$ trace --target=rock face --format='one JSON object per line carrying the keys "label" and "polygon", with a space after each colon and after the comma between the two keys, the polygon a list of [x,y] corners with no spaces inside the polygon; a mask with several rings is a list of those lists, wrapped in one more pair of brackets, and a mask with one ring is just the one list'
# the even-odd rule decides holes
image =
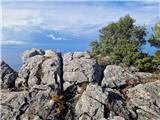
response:
{"label": "rock face", "polygon": [[18,120],[44,120],[54,118],[54,114],[50,114],[50,110],[51,111],[54,104],[54,102],[51,98],[50,96],[52,92],[51,88],[49,88],[46,86],[36,86],[31,89],[32,90],[26,91],[12,92],[12,94],[9,93],[5,91],[2,91],[2,101],[1,105],[2,109],[1,114],[1,119],[4,120],[11,120],[9,119]]}
{"label": "rock face", "polygon": [[18,77],[17,73],[4,62],[1,62],[1,87],[2,87],[0,100],[1,106],[1,119],[4,120],[76,120],[160,120],[160,80],[150,73],[144,73],[114,65],[108,65],[102,75],[102,69],[95,59],[94,59],[86,52],[65,53],[63,57],[60,53],[50,50],[32,49],[24,53],[22,57],[23,61],[23,65],[18,72]]}
{"label": "rock face", "polygon": [[121,116],[127,120],[134,119],[137,117],[133,110],[128,107],[127,106],[124,101],[121,94],[117,91],[113,91],[112,89],[102,89],[100,86],[92,84],[89,84],[86,89],[86,90],[82,95],[78,102],[77,101],[76,110],[77,115],[81,117],[81,116],[85,115],[86,118],[86,116],[91,119],[88,120],[96,119],[94,120],[104,119],[110,117],[110,119],[115,117],[114,116],[110,114],[112,114]]}
{"label": "rock face", "polygon": [[7,64],[3,61],[1,61],[0,76],[1,76],[0,80],[1,88],[13,88],[15,85],[15,81],[17,77],[17,73]]}
{"label": "rock face", "polygon": [[34,49],[28,50],[27,51],[23,53],[22,59],[24,63],[30,58],[37,55],[44,55],[44,51],[40,49],[32,48]]}
{"label": "rock face", "polygon": [[108,65],[104,71],[104,77],[102,81],[102,86],[113,88],[119,88],[123,86],[126,86],[128,82],[133,82],[138,80],[138,77],[134,74],[129,71],[130,70],[125,70],[123,67],[114,65]]}
{"label": "rock face", "polygon": [[86,120],[89,120],[96,119],[96,120],[104,118],[105,114],[105,105],[104,105],[107,98],[107,93],[103,93],[101,87],[100,87],[96,85],[89,84],[87,87],[86,91],[84,91],[84,92],[79,100],[76,105],[75,110],[76,108],[76,113],[78,118],[82,119],[83,116],[83,119],[87,117],[88,119]]}
{"label": "rock face", "polygon": [[19,88],[19,86],[28,87],[32,87],[35,85],[51,85],[56,88],[61,86],[62,78],[62,61],[61,54],[50,50],[46,51],[39,50],[33,49],[31,51],[27,51],[24,55],[22,59],[24,60],[24,64],[23,65],[19,71],[18,76],[19,76],[16,81],[16,84]]}
{"label": "rock face", "polygon": [[[128,96],[130,100],[130,104],[134,105],[137,108],[138,120],[150,120],[148,119],[155,120],[159,120],[160,118],[160,80],[157,80],[157,81],[145,84],[140,84],[134,87],[129,89],[128,92]],[[152,119],[151,117],[152,115]]]}
{"label": "rock face", "polygon": [[63,69],[64,73],[63,74],[64,82],[74,83],[91,82],[96,82],[98,83],[100,81],[101,77],[101,71],[100,67],[95,59],[92,59],[90,55],[88,54],[90,53],[84,52],[76,52],[72,53],[68,53],[64,54],[63,61],[63,66],[64,64]]}

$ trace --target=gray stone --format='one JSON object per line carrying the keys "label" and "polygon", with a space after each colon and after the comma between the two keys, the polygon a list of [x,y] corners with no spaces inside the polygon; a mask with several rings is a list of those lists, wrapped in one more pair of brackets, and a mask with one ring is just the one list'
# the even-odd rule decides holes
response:
{"label": "gray stone", "polygon": [[32,57],[26,61],[20,69],[18,73],[18,77],[16,81],[16,86],[27,87],[31,87],[37,84],[40,84],[41,82],[41,77],[43,76],[43,72],[41,66],[44,60],[43,56],[39,55],[35,55],[37,56]]}
{"label": "gray stone", "polygon": [[89,116],[85,114],[84,114],[80,116],[79,120],[92,120],[92,117]]}
{"label": "gray stone", "polygon": [[103,118],[104,114],[104,105],[97,101],[91,98],[84,93],[79,102],[77,103],[76,108],[76,113],[79,115],[86,113],[87,113],[94,118],[98,120],[98,119]]}
{"label": "gray stone", "polygon": [[74,82],[78,83],[85,82],[99,82],[101,78],[101,71],[100,67],[95,59],[91,58],[89,54],[90,53],[84,52],[75,52],[73,53],[65,53],[63,59],[63,66],[64,64],[63,69],[64,73],[63,74],[64,82],[71,82],[75,83]]}
{"label": "gray stone", "polygon": [[[3,120],[8,120],[13,119],[13,120],[17,119],[24,120],[38,120],[43,119],[41,120],[47,119],[47,118],[50,114],[50,112],[54,103],[54,102],[51,97],[53,94],[54,96],[54,91],[52,92],[51,88],[48,87],[43,85],[44,86],[35,86],[29,91],[18,91],[14,92],[2,91],[1,106],[3,108],[1,112],[2,117],[0,118]],[[52,116],[53,115],[49,116],[52,117]]]}
{"label": "gray stone", "polygon": [[13,88],[15,85],[15,81],[17,77],[17,72],[16,72],[7,64],[3,61],[1,61],[0,72],[0,78],[1,76],[0,81],[1,86],[2,90],[4,88]]}
{"label": "gray stone", "polygon": [[[25,62],[19,71],[18,76],[19,76],[16,81],[16,86],[19,87],[19,86],[23,87],[27,87],[29,88],[34,86],[35,85],[41,85],[39,84],[46,85],[53,85],[56,87],[54,88],[61,87],[62,90],[62,61],[61,54],[50,50],[46,50],[48,51],[44,51],[44,53],[40,55],[39,54],[34,56],[30,57],[29,59],[25,60]],[[36,51],[40,51],[42,50],[37,50],[36,48]],[[31,52],[32,54],[32,49]]]}
{"label": "gray stone", "polygon": [[134,74],[132,73],[128,70],[123,68],[123,67],[115,65],[108,65],[104,71],[104,77],[101,84],[104,88],[104,86],[106,87],[115,88],[119,88],[123,86],[127,85],[128,82],[132,82],[138,80],[138,77]]}
{"label": "gray stone", "polygon": [[40,49],[33,48],[30,50],[28,50],[24,52],[22,58],[24,64],[29,58],[30,58],[37,55],[44,55],[45,52],[44,51]]}
{"label": "gray stone", "polygon": [[59,85],[56,87],[62,87],[62,84],[63,80],[62,82],[63,75],[62,77],[63,73],[62,75],[63,70],[61,54],[56,52],[47,50],[45,54],[45,60],[44,60],[42,65],[41,66],[43,73],[43,75],[41,79],[42,80],[41,83],[42,84],[55,85]]}
{"label": "gray stone", "polygon": [[129,89],[127,94],[130,100],[130,104],[134,105],[137,108],[138,120],[156,120],[160,119],[160,80],[158,80],[154,82],[149,82],[145,84],[140,84],[134,87]]}
{"label": "gray stone", "polygon": [[[125,118],[126,120],[135,119],[136,117],[136,116],[132,110],[124,104],[126,103],[124,102],[122,97],[121,94],[114,90],[114,91],[111,89],[107,89],[103,90],[100,86],[92,84],[89,84],[77,103],[75,108],[77,116],[79,116],[79,117],[84,114],[86,114],[96,120],[99,119],[101,119],[106,117],[108,117],[104,115],[109,114],[105,112],[110,112],[111,111],[120,116]],[[108,111],[107,110],[108,108]]]}
{"label": "gray stone", "polygon": [[126,120],[122,117],[118,116],[114,116],[113,118],[106,119],[109,120]]}
{"label": "gray stone", "polygon": [[2,92],[0,101],[1,105],[1,120],[15,120],[15,116],[17,112],[18,114],[20,106],[24,103],[24,100],[28,93],[27,91],[19,92],[11,92],[4,90],[3,91],[2,89],[1,94]]}

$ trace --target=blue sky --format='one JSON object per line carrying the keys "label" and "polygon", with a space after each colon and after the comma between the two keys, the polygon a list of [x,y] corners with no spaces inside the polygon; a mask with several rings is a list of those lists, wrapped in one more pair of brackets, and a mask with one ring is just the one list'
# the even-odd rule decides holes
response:
{"label": "blue sky", "polygon": [[[147,0],[149,1],[141,0],[137,0],[133,1],[127,0],[124,1],[120,0],[114,0],[116,1],[108,0],[99,2],[94,0],[90,1],[67,1],[59,2],[51,0],[34,0],[34,3],[30,0],[12,0],[3,0],[2,5],[2,18],[0,22],[2,31],[1,40],[2,59],[9,63],[12,67],[17,68],[21,63],[21,56],[24,51],[33,47],[45,49],[50,49],[57,50],[62,52],[73,51],[81,51],[90,50],[89,44],[91,40],[98,39],[98,30],[110,23],[116,21],[121,17],[127,14],[129,14],[136,19],[136,25],[146,25],[148,31],[151,35],[151,27],[160,17],[160,3],[158,3],[158,0]],[[147,45],[144,48],[145,52],[150,52],[148,53],[153,54],[156,49]]]}

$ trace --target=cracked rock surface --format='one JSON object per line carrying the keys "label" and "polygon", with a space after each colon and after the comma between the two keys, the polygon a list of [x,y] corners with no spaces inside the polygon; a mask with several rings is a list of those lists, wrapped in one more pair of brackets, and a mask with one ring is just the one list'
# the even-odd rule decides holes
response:
{"label": "cracked rock surface", "polygon": [[0,82],[1,88],[11,88],[15,87],[15,81],[17,77],[17,72],[16,72],[7,64],[3,61],[1,61],[0,72]]}
{"label": "cracked rock surface", "polygon": [[1,106],[1,120],[160,120],[160,80],[151,73],[147,73],[137,72],[130,69],[115,65],[108,65],[102,72],[102,69],[95,59],[92,58],[88,52],[70,52],[63,55],[61,53],[50,50],[42,50],[34,48],[25,52],[22,57],[23,65],[17,73],[3,61],[1,63],[1,96],[0,100]]}

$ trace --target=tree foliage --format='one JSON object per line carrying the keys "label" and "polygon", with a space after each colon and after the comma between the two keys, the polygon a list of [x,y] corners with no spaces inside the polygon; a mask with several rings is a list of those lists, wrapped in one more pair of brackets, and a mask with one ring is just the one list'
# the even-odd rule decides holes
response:
{"label": "tree foliage", "polygon": [[160,20],[159,23],[158,21],[152,29],[154,33],[149,40],[149,41],[151,45],[156,47],[159,48],[160,48]]}
{"label": "tree foliage", "polygon": [[[111,23],[106,26],[99,31],[100,33],[99,40],[95,40],[91,42],[90,46],[92,47],[92,51],[91,52],[94,57],[98,58],[98,60],[101,65],[114,64],[121,64],[127,66],[134,66],[140,71],[145,71],[160,70],[160,51],[156,52],[154,57],[147,54],[141,52],[142,44],[143,46],[146,42],[145,38],[146,34],[145,30],[145,26],[139,26],[134,23],[136,22],[131,16],[127,15],[123,17],[122,17],[116,22]],[[155,24],[155,25],[152,29],[154,33],[150,39],[149,40],[149,41],[153,47],[154,46],[158,48],[160,48],[160,21]],[[107,58],[108,60],[105,59]]]}
{"label": "tree foliage", "polygon": [[[113,64],[118,64],[122,63],[127,66],[133,65],[137,67],[139,69],[143,71],[147,71],[145,70],[152,66],[148,63],[152,60],[147,56],[140,52],[141,51],[141,47],[146,41],[144,38],[146,34],[144,26],[139,26],[135,25],[135,20],[131,17],[128,15],[125,16],[120,18],[118,22],[114,22],[109,24],[105,27],[100,30],[100,37],[98,41],[92,41],[90,45],[91,45],[92,49],[92,55],[96,57],[100,57],[101,58],[106,56],[110,56],[110,63]],[[148,62],[147,63],[147,64],[144,63]],[[145,67],[145,69],[142,68]]]}

